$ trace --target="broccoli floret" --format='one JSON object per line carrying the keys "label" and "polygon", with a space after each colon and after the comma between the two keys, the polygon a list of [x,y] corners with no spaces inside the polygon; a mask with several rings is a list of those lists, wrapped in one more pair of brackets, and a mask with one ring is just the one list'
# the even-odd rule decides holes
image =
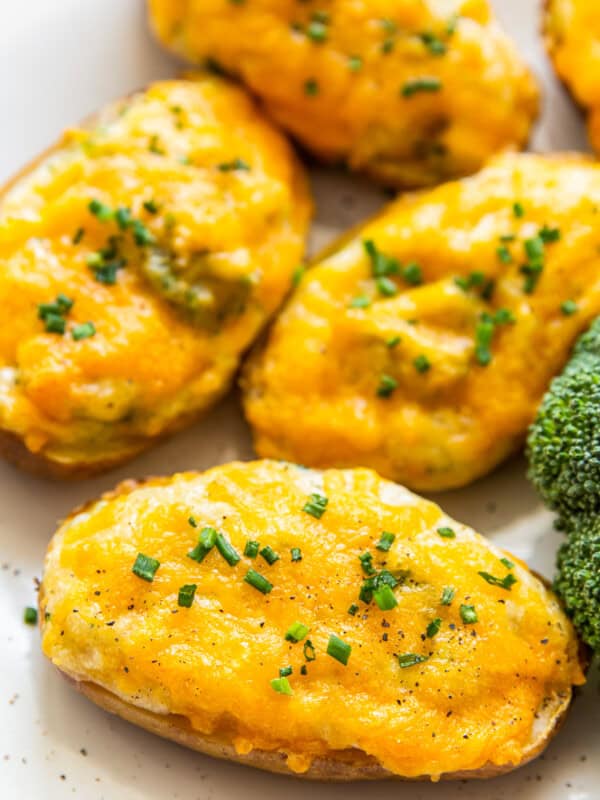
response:
{"label": "broccoli floret", "polygon": [[559,513],[562,527],[569,527],[573,518],[600,512],[600,318],[598,318],[587,333],[580,338],[568,365],[562,374],[554,380],[540,407],[536,421],[531,427],[528,438],[529,476],[548,506]]}
{"label": "broccoli floret", "polygon": [[600,653],[600,519],[592,520],[582,518],[580,526],[568,531],[568,538],[559,550],[557,563],[558,569],[554,584],[557,594],[561,597],[576,628],[584,641],[596,651]]}

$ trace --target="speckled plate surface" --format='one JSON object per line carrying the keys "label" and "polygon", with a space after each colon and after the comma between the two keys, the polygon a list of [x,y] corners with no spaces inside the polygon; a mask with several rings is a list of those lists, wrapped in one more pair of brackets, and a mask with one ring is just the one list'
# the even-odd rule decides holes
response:
{"label": "speckled plate surface", "polygon": [[[0,799],[7,800],[62,800],[76,796],[88,800],[227,800],[244,796],[244,800],[297,800],[317,794],[320,800],[359,800],[367,792],[371,800],[507,800],[598,800],[600,796],[600,703],[597,668],[592,668],[587,689],[577,698],[567,724],[540,760],[504,778],[483,782],[429,785],[382,783],[371,785],[315,786],[215,761],[160,740],[102,712],[72,690],[40,656],[38,631],[22,624],[23,607],[35,603],[34,578],[39,576],[45,548],[56,522],[74,506],[127,477],[203,468],[232,459],[252,457],[248,431],[241,417],[238,400],[233,396],[205,421],[117,471],[93,481],[72,485],[53,484],[30,478],[0,463]],[[177,65],[159,51],[147,33],[142,0],[0,0],[0,179],[4,179],[52,141],[66,125],[73,124],[109,100],[177,71]],[[517,459],[468,489],[438,497],[450,514],[468,523],[528,561],[538,571],[551,576],[558,537],[524,477],[524,462]],[[586,149],[581,118],[553,76],[540,44],[537,0],[495,0],[498,13],[535,68],[545,87],[545,110],[533,144],[537,150]],[[319,247],[336,233],[376,209],[385,199],[380,191],[362,182],[328,172],[313,173],[319,212],[310,246]]]}

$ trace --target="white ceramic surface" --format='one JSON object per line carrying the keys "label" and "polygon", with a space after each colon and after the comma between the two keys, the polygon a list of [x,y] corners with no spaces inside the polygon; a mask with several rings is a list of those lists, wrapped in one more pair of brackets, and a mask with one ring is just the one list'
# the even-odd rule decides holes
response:
{"label": "white ceramic surface", "polygon": [[[432,785],[381,783],[373,785],[316,786],[214,761],[158,739],[108,715],[74,693],[41,656],[37,631],[22,624],[23,607],[35,603],[34,577],[39,576],[46,544],[58,520],[76,504],[128,477],[193,468],[200,469],[235,458],[251,458],[249,435],[233,396],[204,422],[117,471],[93,481],[74,485],[53,484],[30,478],[0,463],[0,800],[64,800],[75,796],[89,800],[229,800],[242,796],[247,800],[295,800],[316,795],[321,800],[359,800],[366,792],[372,800],[505,800],[597,800],[600,796],[600,702],[597,670],[593,668],[586,691],[579,697],[564,729],[541,759],[507,777],[485,782]],[[178,66],[159,51],[147,33],[142,0],[0,0],[0,178],[8,177],[63,130],[105,102],[176,70]],[[524,463],[517,459],[473,487],[438,498],[448,510],[525,559],[538,570],[550,576],[558,537],[524,477]],[[580,117],[550,71],[538,37],[538,0],[495,0],[499,14],[528,57],[545,86],[545,111],[534,140],[535,149],[585,149],[585,138]],[[362,182],[326,172],[317,172],[313,179],[320,209],[313,236],[313,247],[376,208],[383,200],[382,192]]]}

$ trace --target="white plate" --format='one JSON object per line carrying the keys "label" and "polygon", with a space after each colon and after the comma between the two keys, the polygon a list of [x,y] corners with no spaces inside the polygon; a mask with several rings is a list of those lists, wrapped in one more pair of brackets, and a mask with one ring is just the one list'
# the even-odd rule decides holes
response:
{"label": "white plate", "polygon": [[[203,422],[129,465],[97,480],[75,485],[53,484],[30,478],[0,463],[0,799],[5,800],[63,800],[74,796],[90,800],[224,800],[244,795],[245,800],[298,800],[317,792],[320,800],[360,800],[366,791],[373,800],[459,800],[499,800],[517,797],[523,800],[595,800],[600,797],[600,702],[595,669],[564,728],[542,758],[507,777],[485,782],[433,785],[383,784],[317,787],[212,760],[160,740],[102,712],[72,691],[41,657],[37,631],[22,624],[23,606],[35,604],[34,577],[39,575],[46,544],[58,520],[75,505],[127,477],[205,467],[235,458],[252,457],[248,433],[234,396]],[[176,71],[177,66],[157,49],[146,30],[142,0],[23,0],[19,3],[0,0],[0,178],[8,177],[67,127],[109,100]],[[513,551],[546,575],[551,575],[558,537],[524,477],[524,462],[516,460],[469,489],[444,495],[441,500],[448,511]],[[495,0],[499,13],[545,84],[546,109],[534,142],[536,149],[585,149],[585,137],[579,116],[551,74],[538,37],[537,1],[531,0]],[[321,171],[313,177],[320,211],[313,237],[313,247],[371,211],[383,201],[383,194],[366,183]]]}

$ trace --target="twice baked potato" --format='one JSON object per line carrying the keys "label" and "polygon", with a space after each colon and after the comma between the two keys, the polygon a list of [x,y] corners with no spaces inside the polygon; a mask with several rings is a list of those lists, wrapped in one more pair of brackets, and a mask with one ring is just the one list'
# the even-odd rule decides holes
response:
{"label": "twice baked potato", "polygon": [[7,322],[0,329],[0,450],[22,465],[53,474],[79,476],[100,470],[133,456],[160,436],[193,421],[227,389],[243,353],[286,294],[298,259],[302,257],[311,204],[303,172],[286,140],[265,121],[242,90],[217,77],[207,75],[161,83],[107,108],[82,128],[67,132],[62,140],[4,188],[0,196],[0,299]]}
{"label": "twice baked potato", "polygon": [[496,152],[525,144],[539,104],[536,84],[513,46],[494,19],[487,0],[375,0],[310,0],[301,3],[291,0],[148,0],[151,22],[159,40],[171,50],[196,63],[208,61],[239,77],[262,101],[272,117],[322,160],[344,163],[390,185],[403,187],[428,185],[476,171]]}
{"label": "twice baked potato", "polygon": [[591,142],[596,151],[600,153],[600,4],[592,0],[546,0],[545,6],[544,25],[545,42],[552,61],[559,76],[565,83],[578,101],[589,113],[589,130]]}
{"label": "twice baked potato", "polygon": [[203,474],[190,473],[119,486],[115,492],[74,512],[54,535],[47,555],[39,602],[44,654],[85,694],[103,707],[154,732],[205,753],[266,769],[312,778],[340,780],[392,777],[436,779],[492,776],[509,770],[536,756],[552,737],[569,705],[573,685],[584,683],[576,636],[556,599],[537,577],[467,527],[448,518],[438,507],[365,469],[319,472],[284,463],[266,461],[219,466]]}
{"label": "twice baked potato", "polygon": [[421,490],[440,490],[463,485],[486,473],[519,447],[552,376],[561,369],[576,338],[600,311],[600,167],[583,157],[501,156],[477,175],[424,193],[404,196],[363,227],[346,236],[310,268],[272,328],[264,347],[249,361],[243,378],[246,414],[254,430],[256,450],[260,456],[284,459],[316,467],[370,466],[388,478]]}

